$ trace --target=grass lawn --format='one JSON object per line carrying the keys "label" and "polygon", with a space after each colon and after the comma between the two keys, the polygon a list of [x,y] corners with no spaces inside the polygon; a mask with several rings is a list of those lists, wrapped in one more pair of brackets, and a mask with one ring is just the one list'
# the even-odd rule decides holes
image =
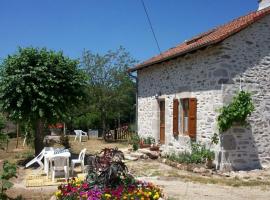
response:
{"label": "grass lawn", "polygon": [[91,138],[88,140],[85,138],[84,137],[81,143],[78,140],[74,141],[74,137],[72,136],[71,135],[69,142],[70,140],[71,147],[71,151],[74,153],[79,153],[81,149],[86,148],[87,148],[87,154],[92,154],[100,152],[102,149],[107,148],[113,148],[117,147],[119,149],[126,148],[128,147],[128,143],[126,141],[120,142],[109,142],[111,143],[106,142],[102,139],[91,139]]}

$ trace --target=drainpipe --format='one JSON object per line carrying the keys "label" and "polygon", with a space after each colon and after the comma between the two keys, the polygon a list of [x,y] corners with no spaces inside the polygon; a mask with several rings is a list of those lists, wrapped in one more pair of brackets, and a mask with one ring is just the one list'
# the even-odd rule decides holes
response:
{"label": "drainpipe", "polygon": [[131,72],[129,72],[128,75],[135,80],[136,86],[136,106],[135,104],[136,108],[135,121],[136,132],[138,133],[138,77],[131,74]]}

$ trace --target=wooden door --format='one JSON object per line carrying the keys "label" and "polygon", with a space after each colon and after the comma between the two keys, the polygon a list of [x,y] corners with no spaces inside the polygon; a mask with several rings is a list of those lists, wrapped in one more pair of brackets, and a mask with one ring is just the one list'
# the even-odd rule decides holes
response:
{"label": "wooden door", "polygon": [[159,102],[160,112],[160,143],[163,144],[165,143],[165,101],[161,101]]}

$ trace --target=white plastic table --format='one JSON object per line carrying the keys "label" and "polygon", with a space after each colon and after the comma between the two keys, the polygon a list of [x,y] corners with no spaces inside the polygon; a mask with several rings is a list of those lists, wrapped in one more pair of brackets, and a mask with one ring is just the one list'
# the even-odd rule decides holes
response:
{"label": "white plastic table", "polygon": [[69,158],[71,157],[71,153],[69,152],[70,151],[56,154],[54,154],[54,148],[50,147],[45,147],[44,162],[44,171],[48,176],[50,167],[49,164],[50,166],[50,159],[56,157],[60,156],[62,157],[66,157],[68,160],[68,164],[69,162]]}

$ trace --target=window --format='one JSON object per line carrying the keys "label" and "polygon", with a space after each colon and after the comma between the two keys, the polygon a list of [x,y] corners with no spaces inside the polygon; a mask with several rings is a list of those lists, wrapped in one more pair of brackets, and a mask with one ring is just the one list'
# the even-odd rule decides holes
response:
{"label": "window", "polygon": [[197,102],[196,98],[184,98],[184,99],[177,100],[179,99],[174,99],[173,104],[173,132],[174,136],[176,136],[180,133],[187,135],[188,135],[192,138],[196,138],[196,127],[197,121],[196,117],[197,111]]}

